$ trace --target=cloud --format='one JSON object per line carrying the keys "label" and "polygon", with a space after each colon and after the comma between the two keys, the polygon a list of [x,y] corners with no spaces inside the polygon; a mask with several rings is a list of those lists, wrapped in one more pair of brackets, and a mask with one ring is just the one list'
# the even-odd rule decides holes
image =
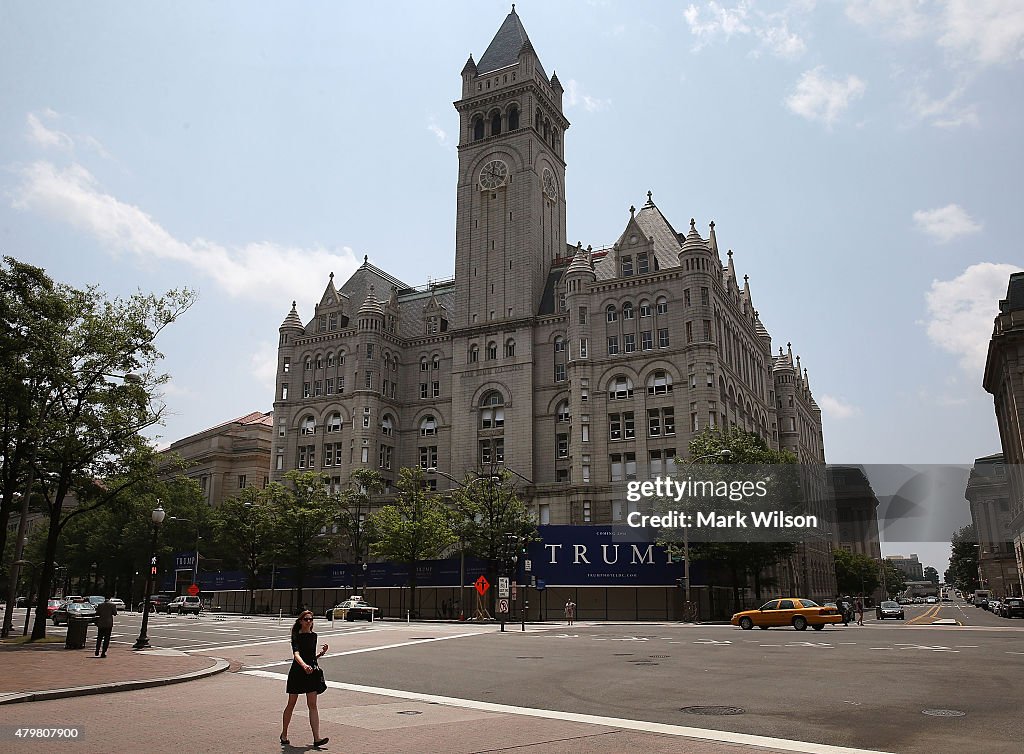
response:
{"label": "cloud", "polygon": [[449,142],[447,132],[438,125],[434,117],[431,117],[427,125],[427,129],[436,137],[439,144],[447,148],[451,146]]}
{"label": "cloud", "polygon": [[924,323],[929,340],[943,350],[957,357],[961,368],[979,379],[984,366],[994,318],[998,312],[998,302],[1005,296],[1009,275],[1020,270],[1020,265],[985,263],[972,265],[956,278],[946,281],[934,280],[925,297],[928,318]]}
{"label": "cloud", "polygon": [[276,382],[278,351],[277,342],[263,341],[258,343],[250,358],[250,372],[261,386],[267,389],[269,393],[273,394]]}
{"label": "cloud", "polygon": [[963,208],[956,204],[950,204],[944,207],[930,210],[920,210],[913,213],[913,219],[919,230],[929,235],[940,243],[946,243],[963,236],[981,231],[982,225],[974,220]]}
{"label": "cloud", "polygon": [[938,44],[959,58],[981,66],[1010,63],[1024,59],[1024,5],[1018,0],[946,0]]}
{"label": "cloud", "polygon": [[[27,114],[28,138],[30,142],[45,149],[54,148],[65,151],[72,151],[74,144],[73,139],[67,134],[54,128],[50,128],[42,122],[40,116],[34,113]],[[57,116],[54,111],[48,109],[41,112],[44,117],[51,120]]]}
{"label": "cloud", "polygon": [[962,84],[957,86],[945,97],[938,99],[933,99],[926,94],[922,87],[918,86],[911,91],[909,97],[909,108],[916,120],[928,122],[935,127],[951,129],[966,125],[975,126],[979,125],[976,105],[972,104],[965,105],[958,102],[966,90],[966,86]]}
{"label": "cloud", "polygon": [[789,14],[796,12],[806,12],[808,3],[796,3],[774,12],[766,12],[754,7],[754,2],[742,1],[730,9],[712,0],[700,8],[692,4],[683,11],[683,16],[695,41],[692,51],[696,52],[718,41],[730,42],[733,38],[748,38],[756,40],[761,44],[750,53],[757,58],[763,50],[779,58],[796,59],[806,51],[806,44],[800,35],[789,29]]}
{"label": "cloud", "polygon": [[817,400],[824,414],[834,419],[842,420],[858,416],[861,412],[860,408],[839,398],[826,394],[819,397]]}
{"label": "cloud", "polygon": [[132,254],[142,259],[176,263],[190,267],[231,297],[260,301],[319,300],[326,274],[333,271],[344,279],[359,265],[351,249],[302,248],[256,241],[239,247],[228,247],[200,238],[187,242],[177,239],[144,211],[102,191],[93,175],[78,163],[62,169],[47,161],[36,161],[21,170],[21,183],[11,195],[12,206],[23,211],[31,211],[68,224],[90,235],[110,252]]}
{"label": "cloud", "polygon": [[920,37],[934,27],[934,19],[925,12],[925,5],[919,0],[848,0],[845,9],[847,17],[861,26],[880,26],[886,35],[904,39]]}
{"label": "cloud", "polygon": [[862,97],[866,88],[865,82],[853,75],[849,75],[845,80],[828,78],[824,71],[824,67],[819,66],[804,73],[797,83],[794,92],[784,101],[790,111],[808,120],[819,121],[831,126],[852,102]]}
{"label": "cloud", "polygon": [[611,103],[611,99],[598,99],[582,93],[576,80],[572,79],[567,82],[565,90],[566,100],[566,107],[573,107],[581,103],[588,112],[594,112],[606,109]]}

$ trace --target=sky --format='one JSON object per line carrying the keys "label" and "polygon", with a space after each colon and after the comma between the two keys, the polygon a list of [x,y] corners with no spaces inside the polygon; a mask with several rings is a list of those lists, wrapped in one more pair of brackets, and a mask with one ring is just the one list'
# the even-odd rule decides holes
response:
{"label": "sky", "polygon": [[[679,231],[694,217],[703,236],[714,219],[719,246],[732,249],[739,276],[749,275],[754,304],[777,347],[792,341],[822,412],[827,460],[856,464],[964,464],[1000,449],[991,398],[980,386],[988,339],[1010,273],[1024,268],[1020,178],[1024,169],[1024,6],[1017,0],[794,0],[790,2],[528,2],[516,7],[547,72],[557,72],[565,88],[568,239],[598,248],[614,242],[647,192]],[[0,12],[0,250],[74,285],[97,284],[112,296],[194,287],[200,302],[162,336],[169,417],[159,434],[163,444],[252,411],[272,408],[277,330],[294,300],[307,320],[332,271],[343,281],[364,258],[413,285],[453,275],[459,74],[470,53],[478,60],[511,8],[505,2],[253,2],[207,3],[2,3]],[[921,558],[944,571],[948,544]]]}

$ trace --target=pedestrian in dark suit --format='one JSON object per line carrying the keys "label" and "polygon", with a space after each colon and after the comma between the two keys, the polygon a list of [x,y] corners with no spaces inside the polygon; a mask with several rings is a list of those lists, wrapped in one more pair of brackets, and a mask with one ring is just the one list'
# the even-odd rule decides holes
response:
{"label": "pedestrian in dark suit", "polygon": [[98,629],[94,656],[105,657],[109,644],[114,622],[114,616],[118,614],[116,607],[108,595],[104,602],[96,606],[96,624]]}

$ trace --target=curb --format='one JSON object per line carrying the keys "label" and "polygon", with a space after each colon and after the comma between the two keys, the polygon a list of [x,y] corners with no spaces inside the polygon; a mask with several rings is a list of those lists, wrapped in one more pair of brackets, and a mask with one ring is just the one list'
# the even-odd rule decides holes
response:
{"label": "curb", "polygon": [[0,705],[42,701],[72,697],[128,691],[186,682],[211,676],[228,670],[230,664],[225,660],[212,657],[215,661],[212,667],[181,675],[155,679],[128,681],[89,686],[0,695]]}

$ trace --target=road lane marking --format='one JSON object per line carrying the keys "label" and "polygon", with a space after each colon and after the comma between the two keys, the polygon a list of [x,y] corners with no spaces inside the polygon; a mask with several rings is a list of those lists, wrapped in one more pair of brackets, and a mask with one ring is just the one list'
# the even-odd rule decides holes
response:
{"label": "road lane marking", "polygon": [[[434,637],[427,639],[414,640],[386,645],[361,648],[323,655],[326,658],[330,658],[403,647],[419,645],[444,640],[477,636],[481,635],[480,632],[475,632],[439,637]],[[292,662],[289,658],[288,660],[280,661],[258,665],[246,665],[247,668],[257,669],[275,666]]]}
{"label": "road lane marking", "polygon": [[[603,726],[649,733],[710,741],[768,748],[782,751],[809,754],[885,754],[878,751],[783,739],[757,735],[652,722],[536,708],[528,708],[482,701],[338,682],[328,680],[327,685],[332,688],[376,695],[477,710],[481,711]],[[287,679],[287,675],[260,670],[245,670],[244,674],[281,681]]]}

